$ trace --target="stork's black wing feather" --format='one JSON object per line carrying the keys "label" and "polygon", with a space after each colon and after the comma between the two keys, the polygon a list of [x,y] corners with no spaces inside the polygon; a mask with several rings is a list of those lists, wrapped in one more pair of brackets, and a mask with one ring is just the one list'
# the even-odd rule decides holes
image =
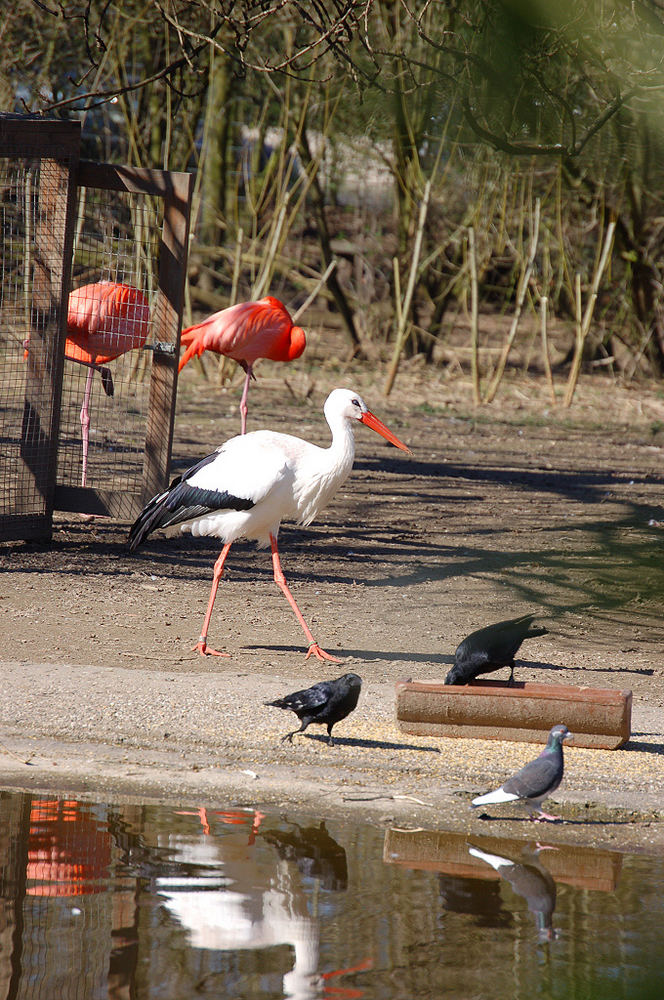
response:
{"label": "stork's black wing feather", "polygon": [[222,510],[249,510],[255,505],[253,500],[237,497],[227,491],[200,488],[192,485],[189,481],[199,470],[215,460],[219,452],[214,452],[194,465],[182,475],[174,478],[168,489],[152,498],[137,518],[130,530],[128,541],[130,551],[134,551],[156,529],[182,523]]}

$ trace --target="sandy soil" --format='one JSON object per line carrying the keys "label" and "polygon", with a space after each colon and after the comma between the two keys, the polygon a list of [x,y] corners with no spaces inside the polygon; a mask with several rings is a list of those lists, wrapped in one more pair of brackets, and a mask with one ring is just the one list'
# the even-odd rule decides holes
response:
{"label": "sandy soil", "polygon": [[[242,542],[232,549],[210,629],[210,643],[231,653],[230,658],[202,658],[190,651],[200,631],[218,543],[185,535],[155,536],[133,557],[126,549],[127,526],[58,514],[52,544],[0,544],[0,683],[0,783],[28,787],[60,787],[101,796],[124,794],[263,802],[299,801],[325,812],[355,809],[404,824],[467,826],[483,822],[468,810],[469,795],[485,790],[534,755],[532,745],[408,737],[394,725],[394,681],[444,677],[460,638],[482,624],[534,610],[551,632],[525,645],[517,678],[633,690],[633,736],[627,748],[613,753],[569,747],[565,782],[554,798],[566,816],[567,837],[644,847],[664,847],[662,784],[664,725],[662,511],[664,399],[659,387],[619,388],[600,375],[584,378],[572,409],[551,406],[541,381],[522,376],[506,381],[494,406],[473,409],[467,382],[412,364],[404,368],[388,400],[370,367],[310,363],[285,373],[265,362],[250,398],[249,426],[287,430],[322,444],[328,440],[321,403],[334,385],[351,385],[414,451],[409,457],[360,427],[354,473],[320,519],[306,530],[285,524],[280,535],[283,569],[318,642],[344,660],[342,667],[305,661],[302,632],[272,579],[269,553]],[[338,745],[330,749],[314,729],[292,747],[279,741],[295,718],[262,705],[269,698],[349,669],[365,681],[358,710],[338,728]],[[179,472],[237,430],[238,380],[222,390],[187,370],[181,384],[172,468]]]}

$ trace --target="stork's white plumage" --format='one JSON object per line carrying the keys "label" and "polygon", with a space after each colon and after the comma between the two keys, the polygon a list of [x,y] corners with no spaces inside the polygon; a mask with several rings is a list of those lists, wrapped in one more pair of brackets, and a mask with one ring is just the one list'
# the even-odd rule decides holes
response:
{"label": "stork's white plumage", "polygon": [[227,655],[207,647],[207,633],[218,586],[227,554],[233,541],[241,537],[255,539],[260,547],[271,545],[275,581],[291,605],[309,641],[307,658],[312,654],[322,660],[337,660],[322,649],[314,639],[286,583],[279,561],[277,538],[281,520],[290,519],[307,526],[335,494],[351,472],[355,452],[354,432],[357,422],[362,422],[402,450],[410,451],[369,409],[357,393],[346,389],[334,389],[325,401],[324,414],[333,435],[329,448],[322,448],[294,436],[263,430],[231,438],[213,453],[173,481],[168,490],[154,497],[140,514],[130,531],[129,545],[132,552],[157,528],[176,524],[195,535],[215,536],[223,541],[224,547],[215,564],[211,592],[201,635],[195,648],[202,654]]}

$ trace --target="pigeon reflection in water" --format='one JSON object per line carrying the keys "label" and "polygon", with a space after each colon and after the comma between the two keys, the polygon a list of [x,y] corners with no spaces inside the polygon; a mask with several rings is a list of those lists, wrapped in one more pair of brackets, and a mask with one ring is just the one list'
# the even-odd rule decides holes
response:
{"label": "pigeon reflection in water", "polygon": [[531,850],[524,850],[521,861],[517,861],[483,851],[473,846],[468,847],[470,855],[488,864],[498,872],[499,876],[510,884],[515,893],[525,899],[529,910],[533,913],[540,941],[554,940],[556,936],[552,921],[556,903],[556,885],[550,873],[539,861],[539,853],[544,850],[555,850],[556,848],[537,843]]}

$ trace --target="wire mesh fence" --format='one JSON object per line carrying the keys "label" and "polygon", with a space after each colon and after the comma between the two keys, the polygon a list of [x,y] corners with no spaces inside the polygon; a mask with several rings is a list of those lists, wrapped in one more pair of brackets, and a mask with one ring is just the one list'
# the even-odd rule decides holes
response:
{"label": "wire mesh fence", "polygon": [[74,248],[74,260],[68,313],[57,472],[57,486],[92,486],[124,497],[114,513],[131,515],[131,510],[122,511],[130,494],[142,494],[145,429],[148,417],[150,356],[144,345],[149,344],[150,316],[157,309],[158,293],[157,265],[160,239],[160,208],[155,197],[85,187],[81,189]]}
{"label": "wire mesh fence", "polygon": [[0,537],[36,537],[49,533],[54,497],[54,482],[62,369],[62,335],[60,316],[66,290],[66,262],[70,256],[74,216],[75,174],[78,161],[78,129],[71,123],[16,122],[12,117],[0,120],[0,186],[2,190],[2,243],[0,247]]}
{"label": "wire mesh fence", "polygon": [[56,509],[108,514],[123,519],[132,519],[148,498],[164,485],[169,460],[176,387],[176,364],[185,273],[191,176],[82,162],[78,172],[79,198],[74,244],[72,278],[68,309],[56,494]]}
{"label": "wire mesh fence", "polygon": [[[0,160],[0,183],[2,187],[2,245],[0,293],[1,297],[0,316],[1,328],[0,351],[0,442],[2,461],[2,478],[0,484],[0,517],[12,513],[40,516],[44,511],[44,499],[20,473],[21,446],[23,439],[22,429],[28,370],[24,353],[24,344],[29,336],[32,304],[32,290],[26,258],[33,246],[29,219],[34,219],[37,207],[35,195],[39,185],[39,165],[25,160],[10,161]],[[53,365],[53,357],[46,355],[45,363]]]}
{"label": "wire mesh fence", "polygon": [[[170,456],[177,376],[177,354],[186,268],[189,215],[193,179],[191,175],[83,162],[77,160],[79,134],[73,123],[0,121],[0,184],[3,190],[0,301],[0,539],[48,536],[53,508],[131,519],[166,480]],[[66,126],[71,155],[55,159],[49,147],[52,138],[42,125]]]}

